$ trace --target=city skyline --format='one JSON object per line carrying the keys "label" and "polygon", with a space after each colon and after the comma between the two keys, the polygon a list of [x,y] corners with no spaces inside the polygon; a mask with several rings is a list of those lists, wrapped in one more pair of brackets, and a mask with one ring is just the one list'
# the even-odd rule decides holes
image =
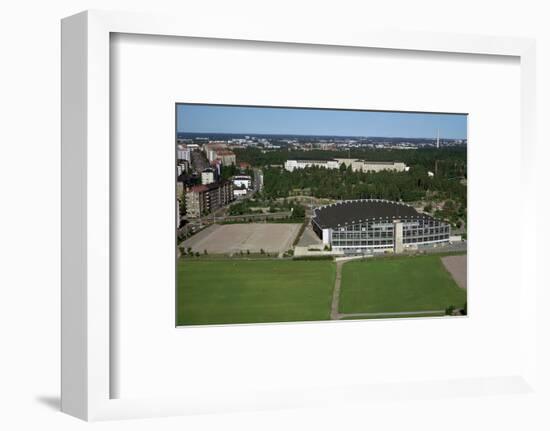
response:
{"label": "city skyline", "polygon": [[390,138],[417,138],[436,139],[438,131],[441,139],[467,139],[467,114],[376,111],[337,110],[329,109],[260,107],[216,105],[177,104],[177,131],[188,133],[211,133],[274,135],[385,137]]}

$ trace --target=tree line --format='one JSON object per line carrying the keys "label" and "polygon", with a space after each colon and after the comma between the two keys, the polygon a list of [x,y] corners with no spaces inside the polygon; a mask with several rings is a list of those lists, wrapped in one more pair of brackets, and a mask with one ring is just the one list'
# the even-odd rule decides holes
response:
{"label": "tree line", "polygon": [[238,161],[247,162],[253,166],[260,167],[275,165],[283,165],[287,160],[300,159],[328,160],[338,158],[353,158],[371,161],[400,161],[410,166],[421,167],[444,177],[467,177],[466,146],[456,146],[438,149],[432,148],[423,148],[412,150],[380,149],[367,148],[335,151],[315,150],[304,151],[300,150],[263,150],[256,148],[234,149]]}
{"label": "tree line", "polygon": [[452,177],[440,175],[429,176],[426,169],[421,166],[412,167],[408,172],[383,171],[379,172],[353,172],[350,167],[341,166],[340,169],[328,170],[324,168],[314,167],[303,169],[297,169],[291,172],[276,167],[264,168],[264,196],[268,198],[279,198],[299,194],[299,190],[307,190],[306,194],[321,198],[328,198],[340,200],[353,199],[385,199],[395,201],[413,202],[427,198],[435,200],[441,200],[452,199],[465,207],[467,195],[466,186],[460,177]]}

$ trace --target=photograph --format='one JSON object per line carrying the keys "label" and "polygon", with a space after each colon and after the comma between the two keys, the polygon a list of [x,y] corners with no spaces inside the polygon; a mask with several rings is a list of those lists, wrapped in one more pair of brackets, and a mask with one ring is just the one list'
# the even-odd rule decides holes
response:
{"label": "photograph", "polygon": [[467,316],[467,113],[383,111],[373,110],[177,103],[175,107],[176,247],[176,326],[246,324],[318,321]]}

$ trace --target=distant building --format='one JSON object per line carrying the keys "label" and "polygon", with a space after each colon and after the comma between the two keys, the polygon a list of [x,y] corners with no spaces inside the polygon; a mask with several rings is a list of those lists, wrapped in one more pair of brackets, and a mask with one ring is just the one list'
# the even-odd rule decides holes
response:
{"label": "distant building", "polygon": [[177,173],[178,177],[184,173],[188,172],[189,170],[189,161],[185,160],[178,160],[177,167]]}
{"label": "distant building", "polygon": [[223,165],[227,166],[236,164],[236,157],[233,151],[228,149],[227,145],[223,143],[214,142],[203,145],[203,150],[209,162],[212,162],[216,160],[220,160]]}
{"label": "distant building", "polygon": [[184,195],[186,189],[195,185],[200,184],[200,176],[193,174],[189,174],[183,173],[178,176],[176,184],[176,188],[177,196],[180,197]]}
{"label": "distant building", "polygon": [[233,177],[232,182],[233,180],[233,186],[236,188],[240,188],[244,187],[244,188],[248,189],[252,188],[252,179],[250,176],[244,175],[238,175]]}
{"label": "distant building", "polygon": [[336,148],[336,144],[334,143],[319,143],[318,145],[320,149],[325,151],[330,150],[335,150]]}
{"label": "distant building", "polygon": [[191,160],[191,150],[190,146],[180,144],[180,145],[177,146],[177,157],[178,161],[182,161],[184,160],[188,162],[192,161]]}
{"label": "distant building", "polygon": [[230,203],[233,199],[233,188],[231,182],[225,181],[220,183],[213,183],[205,185],[200,185],[194,186],[188,189],[185,195],[187,216],[191,218],[201,217],[217,209]]}
{"label": "distant building", "polygon": [[243,196],[247,196],[246,195],[248,192],[248,190],[244,188],[233,188],[233,195],[235,198]]}
{"label": "distant building", "polygon": [[357,159],[333,159],[329,160],[286,160],[284,167],[287,171],[293,172],[296,169],[302,169],[312,167],[319,167],[329,169],[338,169],[341,165],[350,166],[354,172],[377,172],[387,170],[400,172],[409,170],[405,163],[392,161],[368,161]]}
{"label": "distant building", "polygon": [[235,165],[236,165],[236,156],[234,152],[233,154],[233,151],[227,149],[225,150],[217,150],[216,153],[216,159],[221,161],[222,165],[226,166]]}
{"label": "distant building", "polygon": [[233,186],[233,193],[234,197],[245,196],[252,187],[252,177],[245,175],[237,175],[232,178]]}
{"label": "distant building", "polygon": [[312,220],[312,227],[324,244],[330,245],[334,251],[342,251],[347,254],[360,254],[388,250],[399,253],[407,249],[414,249],[424,245],[444,244],[450,242],[450,225],[428,215],[419,213],[411,206],[398,202],[364,199],[366,200],[351,200],[320,207],[314,210],[314,216]]}
{"label": "distant building", "polygon": [[343,163],[346,167],[351,166],[352,171],[357,172],[378,172],[387,170],[401,172],[409,170],[405,163],[401,162],[393,161],[369,161],[357,159],[336,159],[340,167]]}
{"label": "distant building", "polygon": [[201,184],[205,185],[210,184],[215,182],[215,171],[209,168],[204,170],[201,173]]}
{"label": "distant building", "polygon": [[296,169],[302,169],[312,167],[319,167],[329,169],[336,169],[340,166],[336,160],[287,160],[284,165],[285,170],[292,172]]}

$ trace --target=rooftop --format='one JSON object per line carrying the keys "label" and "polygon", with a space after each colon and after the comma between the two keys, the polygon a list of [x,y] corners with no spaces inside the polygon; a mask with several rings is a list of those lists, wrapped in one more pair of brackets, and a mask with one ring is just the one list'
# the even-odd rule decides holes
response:
{"label": "rooftop", "polygon": [[324,160],[316,159],[290,159],[286,161],[294,161],[300,163],[321,163],[336,162],[336,159],[328,159]]}
{"label": "rooftop", "polygon": [[403,203],[384,200],[366,199],[361,200],[350,200],[317,208],[313,219],[320,228],[334,228],[369,221],[388,221],[399,220],[404,221],[418,219],[424,219],[429,220],[433,219],[431,216],[419,213],[412,207]]}
{"label": "rooftop", "polygon": [[337,158],[339,159],[334,159],[336,160],[340,163],[348,164],[353,163],[357,163],[357,162],[365,164],[378,165],[393,165],[397,163],[402,163],[404,162],[393,160],[395,161],[374,161],[363,159],[357,159],[351,158],[353,159],[345,158]]}
{"label": "rooftop", "polygon": [[188,192],[205,192],[211,190],[213,190],[226,185],[231,184],[226,180],[225,180],[218,183],[213,183],[200,185],[196,185],[188,189]]}

